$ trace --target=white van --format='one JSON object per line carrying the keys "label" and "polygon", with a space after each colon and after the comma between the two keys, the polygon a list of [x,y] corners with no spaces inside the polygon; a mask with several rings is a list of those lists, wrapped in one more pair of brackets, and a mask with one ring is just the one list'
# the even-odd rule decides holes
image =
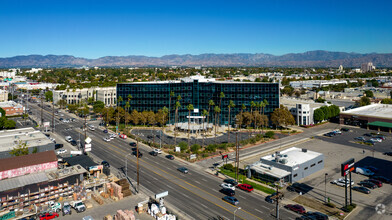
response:
{"label": "white van", "polygon": [[356,167],[355,172],[359,174],[361,174],[366,176],[370,176],[374,175],[374,172],[373,172],[368,169],[361,167]]}
{"label": "white van", "polygon": [[66,136],[65,139],[67,142],[71,142],[73,140],[71,136]]}

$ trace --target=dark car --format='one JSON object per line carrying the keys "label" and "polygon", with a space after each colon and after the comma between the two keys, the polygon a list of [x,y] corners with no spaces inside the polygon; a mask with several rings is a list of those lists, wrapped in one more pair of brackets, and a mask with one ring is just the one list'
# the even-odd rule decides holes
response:
{"label": "dark car", "polygon": [[150,151],[149,154],[153,156],[157,156],[159,154],[155,151]]}
{"label": "dark car", "polygon": [[383,155],[392,156],[392,152],[384,152]]}
{"label": "dark car", "polygon": [[59,149],[63,147],[63,144],[55,144],[55,149]]}
{"label": "dark car", "polygon": [[[140,152],[137,151],[132,151],[132,155],[137,156],[140,158],[144,155],[139,151]],[[138,154],[136,153],[138,152]]]}
{"label": "dark car", "polygon": [[305,208],[303,206],[296,204],[287,204],[289,205],[285,205],[284,207],[290,210],[300,214],[305,214],[306,212]]}
{"label": "dark car", "polygon": [[[275,193],[274,193],[270,195],[265,198],[265,202],[266,201],[269,203],[273,203],[275,202],[275,198],[277,194]],[[279,197],[282,198],[285,196],[283,194],[279,192]]]}
{"label": "dark car", "polygon": [[130,149],[133,151],[137,151],[137,147],[134,147]]}
{"label": "dark car", "polygon": [[378,180],[372,179],[368,179],[370,180],[364,180],[372,183],[373,183],[379,187],[379,188],[382,187],[382,182]]}
{"label": "dark car", "polygon": [[[173,155],[168,155],[165,157],[171,160],[174,160],[175,159]],[[154,150],[154,152],[155,152],[155,151]]]}
{"label": "dark car", "polygon": [[59,118],[60,122],[61,121],[65,120],[63,118]]}
{"label": "dark car", "polygon": [[105,133],[108,133],[108,130],[106,129],[102,131]]}
{"label": "dark car", "polygon": [[329,218],[328,216],[322,213],[318,212],[307,212],[308,217],[309,216],[312,216],[316,218],[314,219],[321,220],[328,220]]}
{"label": "dark car", "polygon": [[134,142],[130,142],[129,146],[130,145],[132,147],[136,147],[137,144]]}
{"label": "dark car", "polygon": [[379,171],[379,169],[373,166],[363,166],[363,168],[365,168],[375,173]]}
{"label": "dark car", "polygon": [[361,181],[358,185],[371,189],[374,189],[378,187],[373,183],[366,181]]}
{"label": "dark car", "polygon": [[177,170],[185,174],[187,174],[188,173],[188,169],[184,167],[179,167]]}
{"label": "dark car", "polygon": [[221,199],[229,203],[234,205],[238,205],[239,203],[239,201],[234,197],[230,196],[226,196]]}
{"label": "dark car", "polygon": [[372,134],[368,133],[366,133],[362,136],[372,137]]}
{"label": "dark car", "polygon": [[371,140],[367,140],[365,141],[364,142],[364,143],[372,145],[375,145],[375,142]]}
{"label": "dark car", "polygon": [[366,194],[370,194],[371,192],[368,188],[361,186],[354,186],[352,189],[356,191],[361,192]]}
{"label": "dark car", "polygon": [[76,146],[77,144],[78,143],[74,140],[72,140],[70,141],[71,145]]}
{"label": "dark car", "polygon": [[296,192],[298,193],[302,192],[301,187],[299,183],[295,183],[287,187],[287,190],[292,192]]}
{"label": "dark car", "polygon": [[102,165],[105,167],[110,168],[110,164],[106,161],[102,161],[101,164]]}
{"label": "dark car", "polygon": [[234,196],[235,195],[235,191],[231,189],[227,188],[223,188],[219,191],[222,193],[229,196]]}
{"label": "dark car", "polygon": [[391,184],[391,180],[383,176],[372,176],[372,179],[378,180],[382,182],[382,183]]}
{"label": "dark car", "polygon": [[351,130],[348,128],[342,128],[339,130],[347,132]]}
{"label": "dark car", "polygon": [[336,134],[332,132],[330,132],[325,134],[324,135],[324,136],[331,137],[335,136]]}
{"label": "dark car", "polygon": [[234,186],[238,185],[238,183],[233,179],[224,179],[223,182],[228,183]]}

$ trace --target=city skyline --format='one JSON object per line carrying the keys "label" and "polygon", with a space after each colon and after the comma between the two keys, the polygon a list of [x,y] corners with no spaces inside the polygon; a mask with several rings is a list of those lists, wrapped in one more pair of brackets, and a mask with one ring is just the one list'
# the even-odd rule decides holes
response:
{"label": "city skyline", "polygon": [[388,42],[392,37],[392,19],[388,14],[391,3],[384,1],[373,2],[367,1],[329,1],[325,3],[309,1],[292,2],[288,1],[270,2],[248,1],[239,3],[232,1],[216,1],[212,2],[200,1],[196,3],[173,1],[167,2],[151,1],[147,3],[120,1],[109,3],[102,1],[85,1],[81,3],[74,1],[60,2],[38,1],[33,2],[23,1],[7,1],[0,3],[0,24],[4,33],[0,36],[0,57],[9,57],[21,55],[40,54],[70,55],[78,57],[95,58],[111,56],[144,55],[158,57],[171,54],[237,53],[264,53],[278,55],[318,50],[364,53],[387,53],[392,51],[392,45]]}

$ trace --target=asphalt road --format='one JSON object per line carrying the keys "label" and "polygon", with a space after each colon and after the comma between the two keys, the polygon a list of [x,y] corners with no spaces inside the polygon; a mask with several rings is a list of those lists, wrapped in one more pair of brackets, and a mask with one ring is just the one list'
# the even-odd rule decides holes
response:
{"label": "asphalt road", "polygon": [[[238,208],[221,200],[224,195],[219,192],[221,180],[204,172],[202,168],[194,164],[188,164],[176,159],[172,161],[167,159],[162,155],[154,157],[148,154],[151,148],[140,143],[140,150],[143,154],[143,158],[139,159],[140,171],[140,184],[147,189],[147,195],[153,196],[153,194],[165,191],[169,191],[169,196],[164,200],[173,206],[185,213],[194,219],[213,219],[219,216],[229,219],[234,219],[233,212]],[[88,136],[93,139],[92,146],[92,153],[98,157],[109,162],[111,166],[125,172],[125,161],[127,158],[128,168],[128,175],[131,179],[136,180],[136,158],[130,154],[132,149],[129,145],[130,139],[124,140],[117,138],[109,142],[105,142],[102,138],[107,135],[97,128],[95,131],[87,131]],[[241,209],[236,212],[236,219],[275,219],[271,214],[274,213],[275,206],[264,201],[265,198],[255,193],[247,193],[237,189],[235,197],[239,200]],[[80,136],[82,140],[84,133],[80,128],[83,124],[82,120],[77,119],[76,122],[68,123],[60,123],[58,115],[55,120],[56,124],[55,132],[59,135],[63,137],[70,135],[73,139],[78,140]],[[282,208],[280,214],[282,219],[294,219],[298,215]],[[176,170],[181,166],[186,166],[189,170],[189,174],[182,174]],[[44,111],[44,116],[45,121],[51,121],[52,117],[51,112]],[[29,104],[33,108],[39,108],[37,105]],[[70,118],[66,116],[62,118]]]}

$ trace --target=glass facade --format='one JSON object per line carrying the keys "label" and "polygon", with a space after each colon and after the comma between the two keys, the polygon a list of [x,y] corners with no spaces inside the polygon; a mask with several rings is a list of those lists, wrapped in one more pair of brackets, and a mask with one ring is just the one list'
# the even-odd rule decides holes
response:
{"label": "glass facade", "polygon": [[[117,84],[117,99],[120,95],[124,101],[118,104],[124,108],[128,94],[132,95],[130,111],[131,112],[135,109],[140,112],[145,111],[152,111],[156,112],[164,107],[170,108],[171,120],[169,123],[173,124],[175,117],[175,104],[179,94],[183,100],[180,100],[181,106],[179,110],[179,122],[187,122],[187,117],[189,113],[186,106],[193,103],[194,108],[199,110],[199,112],[191,112],[191,116],[201,116],[203,108],[208,111],[208,107],[209,100],[213,100],[218,107],[220,100],[219,96],[222,91],[225,96],[221,102],[221,111],[220,124],[228,125],[229,111],[227,107],[231,99],[237,105],[231,109],[231,118],[230,122],[233,126],[235,122],[235,115],[241,112],[241,107],[244,103],[248,111],[250,108],[250,101],[260,102],[266,99],[269,104],[264,111],[266,115],[270,115],[274,109],[279,107],[279,83],[261,83],[239,82],[216,81],[212,82],[200,82],[196,79],[191,82],[179,81],[173,82],[127,83]],[[213,105],[210,110],[210,121],[214,119],[213,114]],[[173,91],[175,95],[171,99],[169,104],[170,94]]]}

